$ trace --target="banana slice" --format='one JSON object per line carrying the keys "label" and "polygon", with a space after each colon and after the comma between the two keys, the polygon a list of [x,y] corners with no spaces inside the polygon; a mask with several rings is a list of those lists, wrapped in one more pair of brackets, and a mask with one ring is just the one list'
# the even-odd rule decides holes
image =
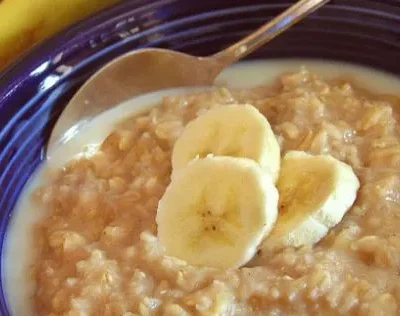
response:
{"label": "banana slice", "polygon": [[279,201],[279,219],[269,237],[263,242],[262,249],[269,250],[290,246],[297,247],[316,243],[327,234],[328,230],[339,223],[355,201],[360,184],[358,179],[350,166],[328,155],[313,156],[303,152],[291,151],[286,154],[282,162],[281,173],[277,185],[280,196]]}
{"label": "banana slice", "polygon": [[280,148],[277,140],[266,118],[254,107],[248,104],[242,104],[240,105],[231,105],[223,106],[210,110],[192,121],[187,125],[178,139],[175,144],[172,155],[172,166],[174,171],[182,168],[190,161],[196,157],[203,158],[210,154],[218,156],[226,156],[248,158],[254,160],[261,165],[263,169],[270,173],[274,181],[277,179],[280,166]]}
{"label": "banana slice", "polygon": [[277,217],[278,193],[270,176],[254,161],[246,158],[218,157],[209,157],[193,160],[174,177],[159,203],[156,219],[158,230],[158,236],[168,255],[177,257],[191,264],[221,268],[233,268],[240,267],[251,259],[262,241],[272,229]]}

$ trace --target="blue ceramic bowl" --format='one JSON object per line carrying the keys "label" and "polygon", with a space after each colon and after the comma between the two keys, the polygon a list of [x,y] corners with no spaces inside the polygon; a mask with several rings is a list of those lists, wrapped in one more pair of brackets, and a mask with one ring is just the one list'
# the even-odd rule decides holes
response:
{"label": "blue ceramic bowl", "polygon": [[[294,1],[272,0],[240,0],[209,0],[197,1],[175,0],[130,0],[107,10],[65,31],[34,49],[0,75],[0,252],[3,247],[3,241],[12,210],[25,183],[44,158],[44,150],[52,127],[66,103],[83,82],[97,69],[114,58],[128,51],[142,47],[160,47],[178,50],[197,55],[209,55],[242,37],[290,5]],[[250,58],[314,57],[347,61],[372,66],[400,75],[400,0],[335,0],[254,54]],[[0,315],[8,315],[6,298],[0,278]],[[67,67],[71,70],[66,73],[61,71]]]}

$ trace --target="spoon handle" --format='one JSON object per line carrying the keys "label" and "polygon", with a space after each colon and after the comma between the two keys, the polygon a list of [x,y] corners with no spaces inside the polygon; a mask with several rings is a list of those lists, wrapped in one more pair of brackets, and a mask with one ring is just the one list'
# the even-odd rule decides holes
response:
{"label": "spoon handle", "polygon": [[330,0],[301,0],[283,12],[278,16],[262,26],[257,30],[238,42],[210,57],[225,67],[243,58],[271,40],[284,31],[304,18],[304,17],[313,12],[328,2]]}

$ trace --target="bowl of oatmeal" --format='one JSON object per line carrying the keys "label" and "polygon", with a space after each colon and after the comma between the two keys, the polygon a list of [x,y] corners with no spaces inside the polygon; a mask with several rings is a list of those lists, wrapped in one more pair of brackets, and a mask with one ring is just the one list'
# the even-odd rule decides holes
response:
{"label": "bowl of oatmeal", "polygon": [[258,52],[255,60],[242,62],[226,70],[217,80],[215,86],[159,91],[132,99],[94,118],[70,141],[51,152],[47,161],[43,155],[50,128],[70,96],[96,68],[127,50],[150,45],[172,48],[199,55],[208,54],[231,42],[279,11],[281,4],[205,2],[188,8],[178,1],[140,6],[131,3],[122,4],[89,20],[46,43],[2,75],[0,131],[0,197],[2,246],[1,313],[7,315],[123,315],[397,315],[400,305],[398,214],[399,151],[398,114],[400,84],[396,42],[390,41],[396,33],[396,8],[388,1],[378,5],[370,1],[331,4]]}

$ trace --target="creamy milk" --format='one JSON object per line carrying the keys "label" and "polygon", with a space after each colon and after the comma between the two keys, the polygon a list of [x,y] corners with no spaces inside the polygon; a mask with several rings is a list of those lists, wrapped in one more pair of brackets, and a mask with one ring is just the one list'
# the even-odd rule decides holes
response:
{"label": "creamy milk", "polygon": [[[154,104],[159,102],[163,96],[180,94],[205,88],[198,88],[194,89],[177,89],[167,90],[138,97],[100,115],[83,127],[77,135],[67,143],[49,153],[48,160],[35,174],[26,186],[16,207],[7,232],[3,256],[3,267],[2,276],[9,305],[12,314],[17,316],[32,315],[29,300],[35,285],[29,282],[27,270],[33,250],[31,232],[32,225],[40,219],[42,213],[31,203],[31,195],[34,190],[45,183],[45,173],[61,167],[70,160],[80,155],[91,155],[111,132],[116,124],[123,119],[150,108]],[[345,63],[330,62],[317,60],[272,60],[270,61],[258,61],[242,62],[223,72],[217,80],[217,84],[243,88],[256,86],[262,84],[271,84],[282,72],[297,71],[302,65],[326,78],[332,78],[345,75],[350,77],[361,86],[370,90],[382,93],[400,94],[400,79],[392,75],[372,69]]]}

